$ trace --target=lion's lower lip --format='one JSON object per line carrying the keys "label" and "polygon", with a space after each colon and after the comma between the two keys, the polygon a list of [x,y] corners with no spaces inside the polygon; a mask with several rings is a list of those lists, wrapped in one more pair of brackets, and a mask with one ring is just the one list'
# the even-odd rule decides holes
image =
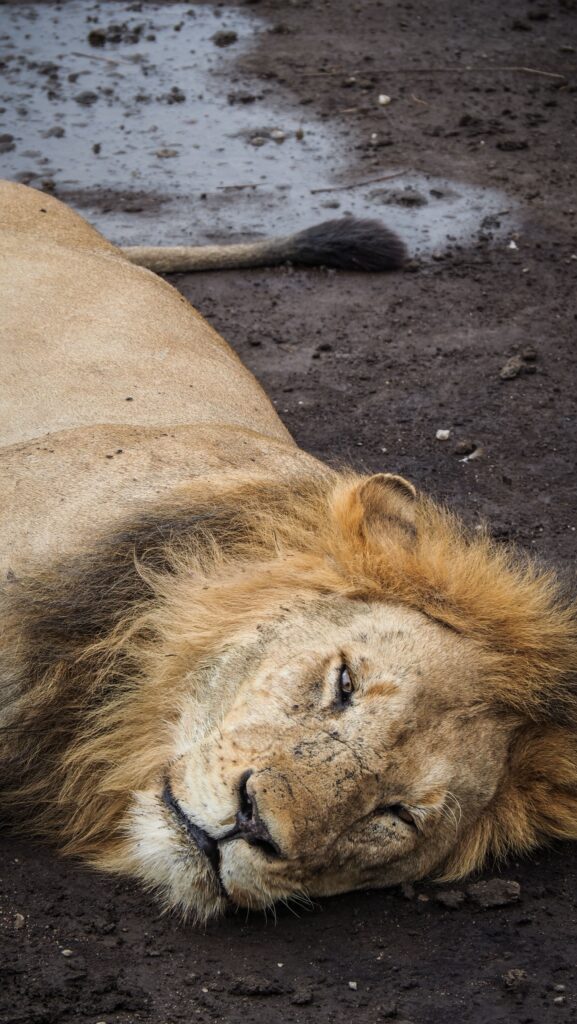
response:
{"label": "lion's lower lip", "polygon": [[221,890],[224,891],[220,875],[220,851],[218,842],[188,817],[173,794],[169,781],[166,780],[162,793],[163,802],[180,826],[186,831],[187,835],[195,844],[200,851],[205,854],[212,868]]}

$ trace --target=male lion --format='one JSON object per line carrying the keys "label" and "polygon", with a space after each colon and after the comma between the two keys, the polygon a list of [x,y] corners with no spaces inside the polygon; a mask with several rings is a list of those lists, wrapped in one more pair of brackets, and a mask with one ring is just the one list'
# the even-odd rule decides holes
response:
{"label": "male lion", "polygon": [[[552,576],[463,526],[397,475],[335,472],[298,450],[258,385],[218,335],[168,284],[130,260],[57,200],[20,186],[3,185],[4,320],[3,576],[2,804],[8,820],[103,869],[134,875],[159,892],[164,903],[203,920],[233,904],[259,908],[296,894],[325,895],[434,875],[453,879],[481,866],[487,857],[526,850],[550,836],[577,837],[577,757],[573,680],[577,664],[577,619]],[[279,242],[225,250],[224,259],[242,263],[285,258],[331,260],[339,227]],[[386,231],[353,223],[349,265],[367,265],[362,238],[382,247],[375,266],[399,264],[403,247]],[[127,257],[171,269],[205,259],[199,250],[138,250]],[[222,264],[222,251],[209,250],[211,265]]]}

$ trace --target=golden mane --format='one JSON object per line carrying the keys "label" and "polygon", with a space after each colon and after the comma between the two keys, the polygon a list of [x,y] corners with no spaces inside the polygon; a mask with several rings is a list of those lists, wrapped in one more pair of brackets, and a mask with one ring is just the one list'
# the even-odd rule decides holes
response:
{"label": "golden mane", "polygon": [[484,668],[485,690],[477,696],[479,705],[511,716],[517,724],[508,772],[490,807],[462,840],[444,871],[449,878],[477,868],[488,855],[529,848],[546,835],[577,837],[577,758],[574,681],[577,670],[577,615],[552,576],[523,555],[497,546],[483,531],[471,531],[427,498],[413,498],[399,479],[327,472],[282,483],[237,481],[218,487],[200,481],[180,490],[163,506],[147,513],[96,545],[91,553],[5,587],[4,677],[7,750],[1,801],[14,821],[60,841],[66,851],[96,859],[121,840],[120,826],[131,792],[147,784],[167,754],[184,678],[194,663],[199,670],[226,646],[280,615],[288,602],[339,595],[358,600],[401,603],[415,608],[476,643]]}

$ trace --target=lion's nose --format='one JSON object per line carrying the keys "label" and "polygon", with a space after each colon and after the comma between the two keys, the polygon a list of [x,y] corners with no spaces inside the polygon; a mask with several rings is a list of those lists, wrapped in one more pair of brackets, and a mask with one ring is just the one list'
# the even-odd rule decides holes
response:
{"label": "lion's nose", "polygon": [[236,825],[232,832],[222,838],[226,840],[243,839],[249,844],[260,848],[271,857],[278,857],[282,855],[279,847],[272,838],[266,824],[259,814],[256,796],[253,790],[249,790],[248,783],[253,773],[250,769],[244,773],[239,781],[238,793],[239,797],[239,809],[236,815]]}

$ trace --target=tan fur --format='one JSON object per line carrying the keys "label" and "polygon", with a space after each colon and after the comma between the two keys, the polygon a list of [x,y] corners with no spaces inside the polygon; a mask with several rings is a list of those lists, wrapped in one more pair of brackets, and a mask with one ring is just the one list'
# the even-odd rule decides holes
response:
{"label": "tan fur", "polygon": [[[432,874],[455,878],[481,866],[487,858],[522,852],[551,837],[577,838],[577,746],[575,738],[576,615],[553,575],[465,527],[398,476],[335,473],[298,452],[265,400],[233,427],[229,405],[241,420],[246,374],[231,357],[229,397],[217,382],[216,399],[222,420],[186,424],[195,462],[194,480],[175,436],[172,484],[159,492],[140,483],[137,500],[130,503],[131,480],[113,482],[109,506],[89,500],[99,479],[89,466],[79,477],[89,511],[75,531],[72,514],[52,517],[43,548],[33,543],[39,514],[34,499],[24,514],[26,529],[17,561],[25,570],[6,584],[3,599],[3,805],[16,826],[51,838],[65,851],[108,869],[132,874],[159,891],[164,901],[202,919],[234,902],[257,907],[282,899],[399,882]],[[228,837],[239,809],[239,779],[250,769],[249,790],[281,856]],[[188,818],[220,844],[220,883],[195,845],[161,800],[165,780]],[[74,449],[86,453],[86,415],[72,401],[66,457],[74,471]],[[82,318],[87,296],[68,285],[54,296],[54,337],[73,303]],[[138,452],[155,451],[165,406],[151,402],[148,426],[138,432]],[[141,325],[119,316],[117,365],[138,342]],[[335,678],[346,661],[356,687],[349,707],[335,700]],[[216,409],[208,365],[193,410]],[[137,282],[141,305],[157,286],[148,274]],[[10,465],[27,467],[37,436]],[[97,258],[90,271],[105,289],[110,282]],[[16,216],[16,248],[35,230],[24,217],[20,240]],[[43,467],[39,462],[31,495],[41,495]],[[408,806],[415,828],[394,812]],[[10,427],[26,436],[30,424]],[[42,444],[62,451],[49,436]],[[87,244],[83,227],[76,245]]]}

